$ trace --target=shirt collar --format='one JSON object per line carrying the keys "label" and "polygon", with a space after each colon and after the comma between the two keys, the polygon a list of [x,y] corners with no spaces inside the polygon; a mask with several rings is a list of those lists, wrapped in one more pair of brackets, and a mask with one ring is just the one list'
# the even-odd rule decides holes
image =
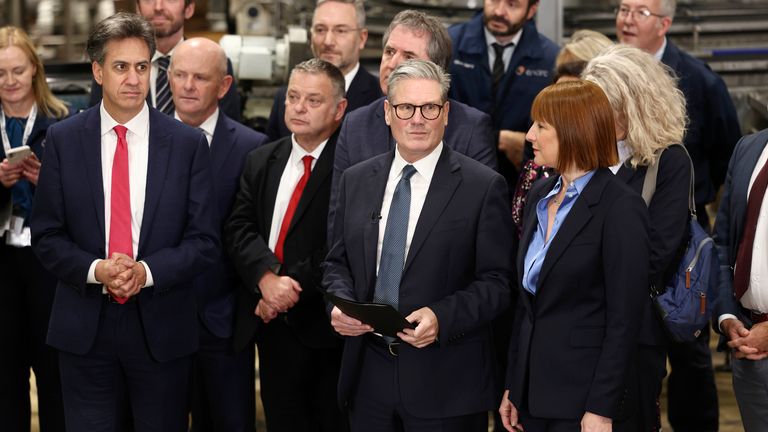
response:
{"label": "shirt collar", "polygon": [[661,61],[665,50],[667,45],[667,40],[665,36],[662,44],[660,48],[657,52],[653,54],[654,58],[658,61]]}
{"label": "shirt collar", "polygon": [[[566,196],[569,200],[574,197],[580,195],[593,176],[596,170],[592,170],[579,177],[573,180],[566,191]],[[553,196],[558,193],[561,189],[562,185],[562,176],[559,176],[555,186],[550,192],[547,197]]]}
{"label": "shirt collar", "polygon": [[[219,108],[217,107],[213,113],[197,127],[199,129],[207,135],[207,138],[212,138],[214,134],[217,123],[219,116]],[[182,122],[177,112],[174,111],[174,118],[179,121]]]}
{"label": "shirt collar", "polygon": [[[130,120],[123,125],[132,133],[142,138],[148,137],[149,125],[149,109],[145,101],[140,112]],[[105,109],[102,101],[100,108],[100,118],[101,122],[100,126],[101,130],[101,137],[113,130],[115,126],[119,124]]]}
{"label": "shirt collar", "polygon": [[443,142],[441,141],[430,154],[412,163],[407,162],[400,154],[399,151],[395,151],[395,155],[390,172],[390,179],[398,177],[402,172],[403,167],[408,164],[413,165],[419,175],[421,175],[428,183],[431,182],[435,169],[443,148]]}
{"label": "shirt collar", "polygon": [[360,68],[360,64],[359,62],[344,76],[345,82],[345,92],[349,91],[349,89],[353,80],[358,72]]}
{"label": "shirt collar", "polygon": [[319,145],[311,152],[307,152],[304,148],[301,147],[295,139],[295,135],[293,133],[291,136],[292,148],[291,153],[289,157],[289,163],[298,165],[302,165],[302,158],[307,155],[313,156],[314,161],[318,160],[322,152],[328,141],[328,139],[325,140]]}
{"label": "shirt collar", "polygon": [[160,51],[156,50],[155,51],[152,58],[152,63],[154,63],[158,58],[168,56],[172,56],[173,53],[176,47],[177,47],[184,41],[184,37],[177,42],[177,44],[167,53],[161,53]]}
{"label": "shirt collar", "polygon": [[[484,26],[484,31],[486,43],[488,50],[492,50],[492,44],[498,43],[495,36]],[[523,31],[522,27],[512,38],[508,44],[503,46],[507,46],[510,44],[515,44],[512,46],[517,46],[521,38]]]}
{"label": "shirt collar", "polygon": [[609,168],[615,174],[618,172],[621,166],[631,155],[631,150],[624,140],[619,140],[617,143],[617,149],[619,162]]}

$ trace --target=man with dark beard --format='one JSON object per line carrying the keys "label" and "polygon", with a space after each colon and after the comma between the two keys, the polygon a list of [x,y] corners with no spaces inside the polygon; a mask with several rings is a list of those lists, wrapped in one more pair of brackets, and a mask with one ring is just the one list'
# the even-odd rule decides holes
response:
{"label": "man with dark beard", "polygon": [[[175,110],[167,73],[173,51],[184,40],[184,21],[193,17],[195,10],[194,0],[136,0],[136,12],[149,21],[155,29],[156,50],[151,60],[150,91],[146,98],[149,105],[169,115],[173,116]],[[239,122],[241,117],[240,97],[233,82],[224,98],[219,100],[219,107],[230,118]],[[98,104],[102,98],[102,88],[93,80],[89,107]],[[227,64],[227,74],[232,76],[233,72],[231,63],[228,59]]]}
{"label": "man with dark beard", "polygon": [[498,158],[499,170],[506,178],[512,191],[517,180],[518,170],[522,163],[525,132],[530,126],[529,111],[534,98],[541,90],[552,82],[552,73],[559,48],[550,40],[539,34],[532,19],[538,9],[538,0],[485,0],[483,12],[467,22],[452,26],[449,31],[453,44],[452,62],[450,69],[452,80],[450,96],[455,99],[487,113],[491,116],[500,154]]}

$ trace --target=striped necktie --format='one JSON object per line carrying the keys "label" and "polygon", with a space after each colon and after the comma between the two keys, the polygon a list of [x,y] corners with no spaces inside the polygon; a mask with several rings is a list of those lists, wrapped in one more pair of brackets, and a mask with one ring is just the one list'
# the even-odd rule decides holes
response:
{"label": "striped necktie", "polygon": [[157,59],[158,72],[156,80],[156,101],[155,108],[166,114],[171,115],[174,113],[175,109],[169,84],[168,77],[168,69],[170,60],[170,56],[164,56]]}

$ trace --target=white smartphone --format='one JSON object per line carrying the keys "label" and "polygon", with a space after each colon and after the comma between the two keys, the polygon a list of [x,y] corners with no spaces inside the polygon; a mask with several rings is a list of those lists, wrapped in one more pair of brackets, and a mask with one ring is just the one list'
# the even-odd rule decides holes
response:
{"label": "white smartphone", "polygon": [[16,164],[22,161],[32,153],[30,146],[23,145],[18,147],[12,148],[7,151],[6,154],[8,160],[11,165]]}

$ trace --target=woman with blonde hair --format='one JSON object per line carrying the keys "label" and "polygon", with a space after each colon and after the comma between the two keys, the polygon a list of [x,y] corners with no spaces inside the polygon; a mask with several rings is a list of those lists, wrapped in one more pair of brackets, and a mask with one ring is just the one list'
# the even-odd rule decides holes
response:
{"label": "woman with blonde hair", "polygon": [[616,137],[620,163],[611,168],[617,177],[628,184],[637,194],[641,193],[648,166],[658,161],[658,170],[655,193],[648,207],[650,220],[650,243],[649,282],[644,301],[644,309],[633,377],[629,387],[637,389],[637,395],[628,400],[637,400],[640,431],[658,430],[660,426],[657,403],[666,369],[666,357],[670,340],[654,307],[650,294],[658,289],[663,289],[679,264],[681,247],[686,241],[687,226],[689,215],[688,202],[691,162],[686,152],[679,146],[670,147],[659,156],[660,151],[674,144],[682,143],[687,121],[684,95],[677,87],[672,71],[650,55],[634,47],[619,45],[610,48],[590,61],[581,77],[602,87],[610,102],[616,119]]}
{"label": "woman with blonde hair", "polygon": [[0,152],[0,234],[3,238],[0,247],[0,271],[4,283],[0,291],[0,338],[4,343],[4,353],[0,358],[0,423],[6,431],[28,431],[30,423],[29,372],[31,366],[36,376],[41,432],[64,431],[64,422],[57,352],[44,343],[57,279],[46,271],[32,252],[28,223],[40,168],[47,127],[70,114],[67,106],[54,96],[47,85],[42,63],[36,53],[34,45],[24,31],[15,27],[1,27],[0,32],[0,129],[3,145]]}

